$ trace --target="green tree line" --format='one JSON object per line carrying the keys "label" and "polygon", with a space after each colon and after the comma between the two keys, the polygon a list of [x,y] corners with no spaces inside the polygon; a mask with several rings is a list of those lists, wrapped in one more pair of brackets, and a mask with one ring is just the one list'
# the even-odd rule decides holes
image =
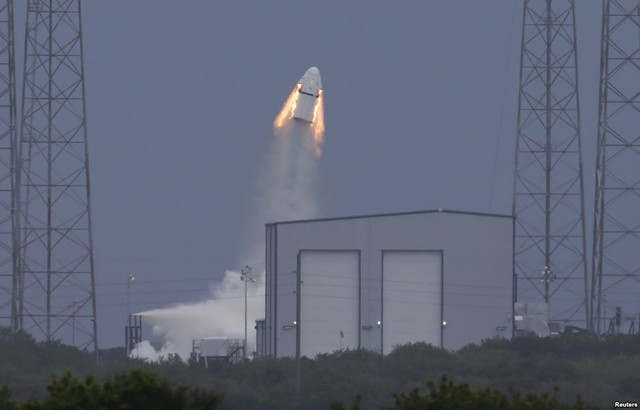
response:
{"label": "green tree line", "polygon": [[[47,388],[48,396],[41,400],[30,398],[21,403],[16,402],[11,395],[11,391],[5,386],[0,389],[0,410],[111,410],[122,409],[185,410],[215,410],[222,409],[223,395],[210,389],[198,388],[173,383],[148,370],[137,369],[107,379],[104,383],[98,383],[92,376],[82,380],[78,379],[68,372],[54,379]],[[512,389],[508,395],[489,388],[473,390],[466,384],[456,384],[445,375],[437,386],[433,381],[426,384],[426,393],[416,388],[407,393],[397,393],[393,395],[395,404],[382,410],[443,410],[447,409],[510,410],[530,409],[541,410],[587,410],[594,407],[587,406],[578,398],[574,404],[561,403],[555,396],[546,394],[540,395],[528,394],[524,396]],[[348,407],[339,402],[332,402],[329,406],[329,410],[361,410],[361,396],[357,396],[352,405]],[[306,408],[305,401],[298,401],[299,408]]]}
{"label": "green tree line", "polygon": [[[39,343],[25,334],[2,334],[0,338],[0,385],[6,385],[12,393],[12,400],[22,403],[30,398],[42,401],[50,397],[51,380],[60,381],[68,371],[81,380],[89,378],[104,389],[105,382],[137,370],[151,373],[172,384],[224,394],[223,409],[328,409],[331,402],[353,407],[355,397],[359,396],[358,408],[367,409],[394,408],[398,399],[415,391],[424,396],[431,394],[427,382],[439,390],[443,374],[456,381],[455,387],[465,386],[472,396],[483,392],[485,399],[495,393],[504,396],[509,403],[525,400],[528,395],[551,400],[576,405],[578,395],[585,402],[601,408],[610,408],[615,400],[638,400],[640,396],[640,336],[619,335],[603,339],[590,335],[580,334],[546,338],[525,337],[512,340],[490,340],[452,352],[421,343],[400,346],[387,356],[364,350],[342,351],[302,360],[302,395],[295,397],[295,362],[291,359],[258,359],[234,364],[225,362],[210,362],[208,368],[188,365],[178,357],[167,357],[160,364],[127,359],[123,348],[100,351],[101,363],[96,365],[93,355],[58,343]],[[510,392],[522,392],[515,398]]]}

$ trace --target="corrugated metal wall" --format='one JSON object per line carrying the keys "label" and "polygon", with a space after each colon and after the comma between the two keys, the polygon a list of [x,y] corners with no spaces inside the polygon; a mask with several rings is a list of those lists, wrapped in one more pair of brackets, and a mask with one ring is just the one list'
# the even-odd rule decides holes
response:
{"label": "corrugated metal wall", "polygon": [[[507,216],[449,212],[445,211],[278,223],[267,225],[267,278],[266,307],[267,353],[280,357],[296,355],[296,331],[293,323],[297,321],[296,292],[299,252],[320,251],[358,251],[360,279],[357,293],[347,289],[353,279],[338,278],[334,281],[318,282],[313,286],[324,286],[326,292],[317,300],[303,300],[311,295],[302,284],[301,307],[310,306],[319,312],[318,317],[336,315],[328,298],[349,300],[340,304],[342,310],[350,305],[349,317],[358,317],[358,347],[388,353],[395,344],[422,340],[451,350],[501,334],[511,336],[513,308],[513,219]],[[342,341],[344,346],[355,347],[343,329],[344,338],[337,339],[334,323],[320,334],[302,333],[301,338],[301,353],[310,355],[334,347],[332,343]],[[319,342],[312,349],[309,338],[333,338],[333,342]],[[321,273],[323,264],[336,258],[316,262],[316,270]],[[309,318],[302,315],[301,329]],[[411,257],[407,251],[420,251]],[[402,303],[410,305],[403,311]],[[506,326],[508,330],[496,332]]]}

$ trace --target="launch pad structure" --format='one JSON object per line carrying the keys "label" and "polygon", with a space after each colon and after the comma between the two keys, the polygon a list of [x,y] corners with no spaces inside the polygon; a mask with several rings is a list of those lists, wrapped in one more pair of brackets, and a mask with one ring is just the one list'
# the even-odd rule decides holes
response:
{"label": "launch pad structure", "polygon": [[[637,318],[640,331],[640,268],[637,255],[640,244],[640,134],[637,127],[640,122],[640,1],[626,2],[616,0],[606,0],[603,4],[599,112],[597,136],[597,151],[591,297],[592,308],[591,329],[597,332],[621,332],[621,327],[633,329]],[[607,318],[607,310],[614,313]]]}
{"label": "launch pad structure", "polygon": [[15,331],[26,331],[39,340],[62,340],[84,350],[98,351],[95,281],[91,218],[89,162],[87,139],[81,7],[81,0],[27,0],[27,7],[22,85],[20,127],[16,129],[16,107],[13,0],[5,0],[0,5],[0,250],[0,288],[2,295],[0,302],[0,319]]}
{"label": "launch pad structure", "polygon": [[549,307],[550,321],[571,326],[577,325],[596,333],[620,333],[627,325],[630,333],[640,330],[640,269],[635,254],[640,244],[640,218],[637,211],[640,207],[640,137],[637,130],[640,113],[640,1],[603,0],[595,193],[590,279],[587,273],[586,233],[584,199],[584,180],[582,159],[575,8],[575,0],[524,0],[523,10],[517,142],[514,187],[513,214],[516,218],[516,273],[518,277],[518,302],[543,302]]}
{"label": "launch pad structure", "polygon": [[516,154],[514,180],[513,215],[516,219],[515,246],[515,271],[518,286],[517,301],[546,303],[549,307],[550,320],[564,324],[587,326],[590,315],[589,311],[584,199],[584,182],[582,161],[575,8],[574,0],[524,0],[522,30]]}
{"label": "launch pad structure", "polygon": [[17,260],[17,243],[18,239],[16,225],[16,184],[17,148],[18,144],[16,126],[17,122],[16,107],[14,31],[13,4],[12,0],[0,1],[0,318],[3,326],[9,327],[14,331],[18,329],[17,316],[18,307],[16,291],[18,287]]}

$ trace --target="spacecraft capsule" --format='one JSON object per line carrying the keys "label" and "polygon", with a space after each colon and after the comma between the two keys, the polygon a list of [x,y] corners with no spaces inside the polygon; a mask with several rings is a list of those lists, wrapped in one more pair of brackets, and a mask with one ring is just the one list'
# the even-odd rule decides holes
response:
{"label": "spacecraft capsule", "polygon": [[314,122],[314,115],[316,112],[316,105],[320,104],[319,100],[322,94],[322,85],[320,73],[317,67],[311,67],[306,71],[297,84],[296,91],[297,95],[295,108],[293,110],[292,118],[312,123]]}

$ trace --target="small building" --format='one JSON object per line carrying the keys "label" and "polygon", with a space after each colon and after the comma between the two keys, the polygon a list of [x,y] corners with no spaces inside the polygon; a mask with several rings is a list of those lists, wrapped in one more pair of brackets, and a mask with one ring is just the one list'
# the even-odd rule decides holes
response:
{"label": "small building", "polygon": [[237,339],[232,339],[225,337],[205,337],[207,338],[196,339],[192,341],[192,351],[190,357],[190,362],[194,365],[202,365],[208,368],[208,363],[214,361],[231,361],[236,362],[242,360],[244,354],[243,347],[243,340]]}
{"label": "small building", "polygon": [[[299,348],[302,356],[312,357],[337,350],[363,348],[388,354],[395,346],[412,342],[425,342],[448,349],[458,349],[470,343],[493,337],[511,337],[513,330],[514,284],[514,248],[513,237],[514,221],[512,216],[437,210],[272,223],[266,225],[266,315],[264,324],[259,324],[258,356],[293,357]],[[300,336],[298,346],[296,334],[299,330]]]}

